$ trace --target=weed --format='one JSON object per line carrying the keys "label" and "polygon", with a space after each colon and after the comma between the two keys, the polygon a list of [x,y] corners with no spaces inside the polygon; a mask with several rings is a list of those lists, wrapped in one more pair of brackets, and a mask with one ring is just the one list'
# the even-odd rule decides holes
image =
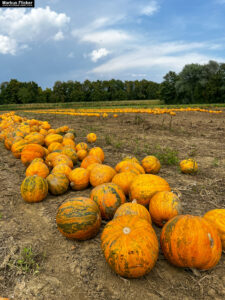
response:
{"label": "weed", "polygon": [[3,218],[1,211],[0,213],[0,219],[2,219],[2,216]]}
{"label": "weed", "polygon": [[156,146],[156,149],[154,153],[152,154],[154,155],[159,159],[162,164],[171,165],[177,165],[179,161],[178,156],[178,151],[168,147],[164,148],[159,147],[161,146]]}
{"label": "weed", "polygon": [[136,113],[134,121],[134,125],[140,125],[144,123],[145,122],[143,118],[137,114]]}
{"label": "weed", "polygon": [[112,139],[110,135],[106,135],[105,137],[105,141],[107,145],[112,145]]}
{"label": "weed", "polygon": [[198,154],[197,153],[198,150],[196,145],[193,145],[193,149],[190,150],[188,154],[190,157],[194,157]]}
{"label": "weed", "polygon": [[219,159],[215,157],[213,161],[212,162],[212,166],[214,167],[218,167],[219,165]]}

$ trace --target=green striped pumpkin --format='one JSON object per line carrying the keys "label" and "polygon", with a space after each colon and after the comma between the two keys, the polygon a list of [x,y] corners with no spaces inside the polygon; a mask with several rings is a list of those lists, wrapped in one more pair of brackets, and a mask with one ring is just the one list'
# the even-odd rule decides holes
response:
{"label": "green striped pumpkin", "polygon": [[46,180],[46,179],[36,175],[32,175],[34,176],[30,176],[26,177],[22,183],[21,188],[21,194],[24,200],[27,202],[33,203],[34,202],[40,202],[47,196],[48,192],[48,184]]}
{"label": "green striped pumpkin", "polygon": [[69,182],[69,181],[66,175],[62,173],[52,173],[45,179],[47,179],[49,190],[53,195],[60,195],[64,193],[68,190]]}

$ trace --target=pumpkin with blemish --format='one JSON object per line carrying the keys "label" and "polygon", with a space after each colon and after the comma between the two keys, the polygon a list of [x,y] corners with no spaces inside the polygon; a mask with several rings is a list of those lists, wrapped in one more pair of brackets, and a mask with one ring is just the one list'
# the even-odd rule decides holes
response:
{"label": "pumpkin with blemish", "polygon": [[91,192],[90,198],[95,201],[98,205],[100,209],[102,217],[103,218],[107,220],[108,220],[112,219],[115,213],[119,206],[126,202],[126,198],[121,188],[117,185],[113,183],[105,183],[94,188]]}
{"label": "pumpkin with blemish", "polygon": [[55,142],[62,143],[63,139],[63,137],[61,135],[53,133],[54,134],[48,134],[45,138],[45,145],[48,147],[51,143]]}
{"label": "pumpkin with blemish", "polygon": [[91,185],[95,187],[102,184],[109,182],[111,182],[113,178],[116,174],[116,171],[111,167],[107,165],[99,164],[93,168],[90,173],[90,181]]}
{"label": "pumpkin with blemish", "polygon": [[116,211],[114,217],[114,219],[120,217],[124,215],[134,215],[147,220],[151,225],[152,223],[151,217],[147,209],[142,205],[137,203],[135,199],[131,202],[125,203],[120,206]]}
{"label": "pumpkin with blemish", "polygon": [[85,169],[90,165],[94,163],[102,164],[100,163],[102,163],[100,159],[96,156],[91,155],[87,155],[89,156],[86,156],[83,160],[81,164],[81,167],[85,168]]}
{"label": "pumpkin with blemish", "polygon": [[89,155],[97,156],[101,161],[102,162],[103,162],[105,157],[103,149],[99,147],[95,147],[91,149],[90,148]]}
{"label": "pumpkin with blemish", "polygon": [[51,143],[48,147],[48,149],[49,153],[54,152],[58,150],[62,150],[63,149],[63,145],[62,144],[57,142],[55,142]]}
{"label": "pumpkin with blemish", "polygon": [[124,172],[133,170],[139,173],[140,174],[144,174],[145,172],[142,166],[139,164],[135,162],[132,162],[128,160],[124,160],[126,161],[122,161],[117,164],[115,168],[116,172],[121,173],[119,172]]}
{"label": "pumpkin with blemish", "polygon": [[71,186],[73,190],[82,190],[89,186],[89,180],[90,176],[89,171],[83,168],[77,168],[71,171],[69,175],[70,185]]}
{"label": "pumpkin with blemish", "polygon": [[69,175],[72,170],[68,165],[64,164],[60,164],[56,165],[52,170],[52,173],[61,173],[66,175],[68,179],[69,177]]}
{"label": "pumpkin with blemish", "polygon": [[201,217],[189,215],[178,215],[167,222],[162,229],[160,240],[162,250],[166,258],[172,264],[179,267],[183,267],[196,268],[202,270],[207,270],[215,266],[220,259],[222,251],[221,240],[216,228],[208,221]]}
{"label": "pumpkin with blemish", "polygon": [[67,164],[72,170],[73,166],[73,162],[72,161],[67,155],[59,153],[61,154],[57,156],[53,159],[52,164],[53,168],[54,167],[59,164]]}
{"label": "pumpkin with blemish", "polygon": [[48,192],[48,184],[45,178],[35,175],[32,176],[26,177],[22,183],[21,188],[21,194],[23,198],[25,201],[30,203],[41,202],[47,196]]}
{"label": "pumpkin with blemish", "polygon": [[130,186],[134,179],[136,178],[137,174],[127,171],[129,172],[122,172],[117,174],[113,177],[112,182],[120,186],[125,194],[126,195],[130,194],[129,193]]}
{"label": "pumpkin with blemish", "polygon": [[156,224],[161,227],[169,220],[177,215],[181,214],[182,212],[182,208],[181,203],[179,198],[175,193],[167,191],[163,191],[161,192],[157,192],[151,199],[149,205],[149,211],[151,215],[152,219],[152,221]]}
{"label": "pumpkin with blemish", "polygon": [[22,139],[23,140],[20,140],[12,145],[11,150],[12,153],[14,157],[19,158],[21,157],[21,153],[25,146],[29,144],[28,143],[26,140]]}
{"label": "pumpkin with blemish", "polygon": [[56,219],[57,227],[61,234],[68,238],[80,240],[86,240],[92,238],[98,234],[101,224],[101,217],[99,209],[96,203],[92,200],[88,198],[82,197],[75,197],[71,198],[62,204],[58,209]]}
{"label": "pumpkin with blemish", "polygon": [[151,271],[157,261],[159,250],[158,240],[153,228],[149,222],[137,216],[126,215],[114,219],[106,224],[106,225],[101,236],[101,247],[107,262],[114,271],[121,276],[129,278],[137,278],[145,275]]}
{"label": "pumpkin with blemish", "polygon": [[171,191],[171,189],[167,181],[160,177],[156,175],[148,174],[141,174],[136,176],[136,177],[131,184],[130,189],[129,196],[130,200],[132,200],[136,199],[138,203],[144,205],[148,205],[152,197],[156,192],[165,191]]}
{"label": "pumpkin with blemish", "polygon": [[146,156],[142,161],[142,165],[146,173],[157,174],[159,171],[161,167],[160,161],[154,156]]}
{"label": "pumpkin with blemish", "polygon": [[35,144],[44,145],[45,139],[44,135],[41,134],[37,132],[32,132],[34,133],[30,133],[30,134],[25,136],[24,139],[27,140],[29,144]]}
{"label": "pumpkin with blemish", "polygon": [[28,167],[26,170],[26,177],[30,176],[37,175],[41,177],[46,178],[49,174],[49,170],[46,164],[42,162],[32,162]]}
{"label": "pumpkin with blemish", "polygon": [[43,147],[41,145],[37,144],[27,144],[23,149],[21,153],[21,160],[24,165],[26,165],[30,164],[33,159],[37,158],[41,158],[45,156],[45,151]]}
{"label": "pumpkin with blemish", "polygon": [[89,133],[86,138],[88,139],[86,140],[90,143],[94,143],[97,139],[97,137],[95,133]]}
{"label": "pumpkin with blemish", "polygon": [[87,151],[88,149],[88,145],[86,143],[82,142],[80,143],[78,143],[75,148],[77,152],[80,150],[86,150]]}
{"label": "pumpkin with blemish", "polygon": [[69,181],[66,175],[62,173],[51,173],[46,179],[48,183],[48,187],[50,192],[54,195],[60,195],[65,193],[68,189],[69,185]]}
{"label": "pumpkin with blemish", "polygon": [[223,250],[225,250],[225,209],[215,209],[207,212],[204,216],[205,219],[213,224],[217,229],[221,239],[222,245]]}
{"label": "pumpkin with blemish", "polygon": [[53,153],[48,154],[45,159],[46,164],[50,167],[54,166],[53,165],[53,160],[59,155],[61,154],[58,152],[51,152]]}
{"label": "pumpkin with blemish", "polygon": [[78,156],[75,150],[67,146],[65,146],[62,151],[62,155],[63,154],[67,156],[72,160],[73,164],[76,164],[78,160]]}
{"label": "pumpkin with blemish", "polygon": [[180,166],[181,172],[187,174],[196,173],[198,171],[198,167],[197,162],[193,159],[186,159],[188,160],[183,160],[180,162]]}

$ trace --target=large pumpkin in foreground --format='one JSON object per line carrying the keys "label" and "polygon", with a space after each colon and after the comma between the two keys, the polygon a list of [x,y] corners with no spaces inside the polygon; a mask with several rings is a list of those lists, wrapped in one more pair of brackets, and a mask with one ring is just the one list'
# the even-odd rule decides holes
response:
{"label": "large pumpkin in foreground", "polygon": [[101,224],[101,217],[99,209],[96,203],[92,200],[88,198],[82,197],[75,197],[68,200],[61,205],[58,210],[56,218],[56,221],[58,229],[63,235],[69,238],[72,238],[80,240],[86,240],[91,238],[95,236],[98,232],[100,228]]}
{"label": "large pumpkin in foreground", "polygon": [[179,215],[168,221],[163,227],[160,240],[162,250],[166,258],[173,264],[179,267],[185,267],[196,268],[202,270],[207,270],[215,266],[218,262],[221,256],[222,249],[220,237],[215,227],[208,221],[201,217],[189,215]]}
{"label": "large pumpkin in foreground", "polygon": [[144,205],[148,205],[151,198],[156,192],[163,191],[171,191],[170,187],[166,180],[156,175],[148,174],[141,174],[136,176],[130,187],[130,191],[129,194],[130,200],[132,200],[136,199],[138,203]]}
{"label": "large pumpkin in foreground", "polygon": [[208,211],[204,216],[204,218],[212,223],[217,229],[221,239],[222,245],[223,250],[225,250],[225,209],[213,209],[215,210]]}
{"label": "large pumpkin in foreground", "polygon": [[121,216],[109,222],[104,229],[101,238],[101,246],[107,262],[114,271],[121,276],[131,278],[136,278],[147,274],[154,266],[157,260],[159,251],[158,242],[155,232],[149,222],[136,216]]}
{"label": "large pumpkin in foreground", "polygon": [[21,194],[24,200],[27,202],[33,203],[34,202],[39,202],[41,201],[47,196],[48,192],[48,184],[45,178],[35,175],[33,176],[26,177],[22,183],[21,188]]}

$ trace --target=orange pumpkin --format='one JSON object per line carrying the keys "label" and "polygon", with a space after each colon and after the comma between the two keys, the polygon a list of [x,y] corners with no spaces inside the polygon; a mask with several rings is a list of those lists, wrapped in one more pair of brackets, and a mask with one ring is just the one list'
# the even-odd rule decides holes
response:
{"label": "orange pumpkin", "polygon": [[133,170],[139,173],[140,174],[144,174],[145,172],[142,166],[139,164],[135,162],[132,162],[128,160],[124,160],[126,161],[122,161],[116,165],[115,169],[117,173],[122,172],[131,171]]}
{"label": "orange pumpkin", "polygon": [[68,138],[74,140],[75,140],[75,137],[73,133],[71,132],[67,132],[64,136],[64,138]]}
{"label": "orange pumpkin", "polygon": [[46,179],[48,183],[48,187],[50,192],[54,195],[59,195],[63,194],[68,190],[69,182],[69,181],[66,175],[62,173],[51,173]]}
{"label": "orange pumpkin", "polygon": [[63,154],[67,156],[72,160],[73,164],[76,164],[78,160],[78,156],[75,150],[67,146],[65,146],[62,151],[62,155]]}
{"label": "orange pumpkin", "polygon": [[104,229],[101,238],[101,247],[104,253],[107,262],[114,271],[121,276],[131,278],[137,278],[147,274],[154,266],[158,257],[159,247],[157,237],[150,223],[144,219],[134,216],[126,215],[114,219],[107,224]]}
{"label": "orange pumpkin", "polygon": [[122,189],[125,195],[128,195],[129,193],[130,186],[132,182],[135,178],[137,175],[134,173],[127,171],[129,172],[125,172],[119,173],[117,174],[113,177],[112,182],[120,186]]}
{"label": "orange pumpkin", "polygon": [[73,149],[75,149],[76,145],[74,141],[72,139],[68,138],[65,138],[64,136],[62,144],[64,146],[68,146]]}
{"label": "orange pumpkin", "polygon": [[158,192],[154,194],[154,195],[151,199],[149,205],[149,211],[151,215],[152,219],[154,223],[161,227],[169,220],[177,215],[182,213],[182,208],[181,203],[178,196],[172,192],[166,191],[161,191],[163,192]]}
{"label": "orange pumpkin", "polygon": [[41,128],[39,132],[41,134],[44,136],[46,136],[48,134],[47,130],[46,130],[42,128]]}
{"label": "orange pumpkin", "polygon": [[45,153],[44,149],[41,145],[37,144],[27,144],[23,149],[21,153],[21,160],[23,164],[28,165],[33,159],[38,158],[44,157]]}
{"label": "orange pumpkin", "polygon": [[30,133],[30,134],[25,136],[24,139],[28,141],[28,143],[33,144],[45,145],[44,144],[45,139],[44,135],[41,134],[37,132],[32,132],[34,133]]}
{"label": "orange pumpkin", "polygon": [[59,207],[56,218],[57,227],[61,234],[69,238],[72,238],[80,240],[86,240],[94,237],[99,231],[101,224],[101,217],[99,209],[95,202],[88,198],[82,197],[75,197],[71,198],[65,202]]}
{"label": "orange pumpkin", "polygon": [[130,189],[129,196],[130,200],[132,200],[136,199],[138,203],[144,205],[148,205],[150,200],[155,193],[161,191],[171,191],[169,184],[162,178],[156,175],[148,174],[141,174],[136,176],[136,177],[131,184]]}
{"label": "orange pumpkin", "polygon": [[68,165],[64,164],[60,164],[56,165],[52,170],[52,173],[61,173],[66,175],[68,179],[69,177],[69,175],[72,170]]}
{"label": "orange pumpkin", "polygon": [[55,142],[51,143],[48,147],[48,149],[49,153],[54,152],[58,150],[62,150],[63,149],[63,145],[62,144],[57,142]]}
{"label": "orange pumpkin", "polygon": [[196,268],[202,270],[207,270],[215,266],[218,262],[221,256],[222,250],[220,237],[215,227],[205,219],[201,217],[189,215],[178,215],[167,222],[164,226],[162,230],[160,239],[161,247],[165,257],[173,264],[179,267],[185,267]]}
{"label": "orange pumpkin", "polygon": [[83,149],[84,150],[81,150],[77,151],[77,156],[80,161],[82,161],[88,154],[88,152],[87,151]]}
{"label": "orange pumpkin", "polygon": [[161,167],[160,162],[155,156],[146,156],[142,161],[142,165],[146,173],[157,174],[159,171]]}
{"label": "orange pumpkin", "polygon": [[91,164],[86,168],[90,173],[91,171],[95,166],[100,165],[97,163],[92,163],[94,164]]}
{"label": "orange pumpkin", "polygon": [[89,155],[97,156],[101,161],[102,162],[103,162],[105,157],[104,152],[102,149],[103,148],[97,147],[95,147],[91,149],[90,148]]}
{"label": "orange pumpkin", "polygon": [[30,176],[37,175],[41,177],[46,178],[49,174],[49,170],[45,163],[41,162],[32,162],[28,167],[26,170],[26,177]]}
{"label": "orange pumpkin", "polygon": [[133,162],[140,164],[137,158],[132,156],[127,156],[123,158],[122,161],[126,161]]}
{"label": "orange pumpkin", "polygon": [[73,166],[73,163],[71,159],[66,155],[62,154],[61,154],[57,156],[53,159],[52,164],[53,168],[54,167],[59,164],[67,164],[72,170]]}
{"label": "orange pumpkin", "polygon": [[213,224],[217,229],[221,239],[222,245],[223,250],[225,250],[225,209],[215,209],[207,212],[204,216],[205,219]]}
{"label": "orange pumpkin", "polygon": [[88,139],[86,140],[90,143],[94,143],[97,139],[97,137],[95,133],[89,133],[86,138]]}
{"label": "orange pumpkin", "polygon": [[45,145],[48,147],[51,143],[55,142],[62,143],[63,139],[64,138],[60,135],[58,134],[54,134],[54,133],[52,134],[48,134],[45,138]]}
{"label": "orange pumpkin", "polygon": [[29,144],[28,143],[26,140],[23,139],[13,144],[11,149],[12,153],[15,156],[13,157],[19,158],[21,157],[21,153],[25,146]]}
{"label": "orange pumpkin", "polygon": [[54,166],[53,165],[53,161],[55,158],[56,157],[60,155],[61,154],[57,152],[53,152],[49,154],[48,154],[45,159],[46,164],[50,167]]}
{"label": "orange pumpkin", "polygon": [[188,160],[183,160],[180,162],[180,166],[181,172],[187,174],[196,173],[198,171],[198,167],[197,162],[193,159],[186,159]]}
{"label": "orange pumpkin", "polygon": [[22,183],[21,188],[21,194],[24,200],[27,202],[33,203],[34,202],[39,202],[41,201],[47,196],[48,192],[48,184],[45,178],[35,175],[32,176],[26,177]]}
{"label": "orange pumpkin", "polygon": [[76,151],[78,152],[80,150],[86,150],[87,152],[88,148],[88,145],[86,143],[82,142],[80,144],[79,142],[76,146]]}
{"label": "orange pumpkin", "polygon": [[86,169],[82,168],[77,168],[71,171],[69,175],[69,179],[71,183],[72,184],[70,184],[73,190],[82,190],[89,186],[89,177],[90,177],[89,173]]}
{"label": "orange pumpkin", "polygon": [[103,218],[107,220],[112,219],[116,211],[121,204],[125,203],[126,199],[126,198],[121,188],[117,185],[113,183],[106,183],[98,186],[94,188],[91,192],[90,198],[95,201],[98,205],[100,209],[102,217]]}
{"label": "orange pumpkin", "polygon": [[111,182],[116,173],[114,169],[108,165],[98,164],[91,170],[90,175],[90,182],[93,187],[94,185],[94,187],[104,183]]}
{"label": "orange pumpkin", "polygon": [[151,216],[150,215],[147,209],[142,205],[137,203],[135,199],[131,202],[122,204],[116,211],[114,215],[114,219],[118,217],[120,217],[124,215],[135,215],[146,220],[151,224],[152,224]]}
{"label": "orange pumpkin", "polygon": [[98,157],[91,155],[87,155],[89,156],[86,156],[83,160],[81,164],[81,167],[86,169],[88,166],[94,163],[102,164],[100,163],[102,163],[100,159]]}

